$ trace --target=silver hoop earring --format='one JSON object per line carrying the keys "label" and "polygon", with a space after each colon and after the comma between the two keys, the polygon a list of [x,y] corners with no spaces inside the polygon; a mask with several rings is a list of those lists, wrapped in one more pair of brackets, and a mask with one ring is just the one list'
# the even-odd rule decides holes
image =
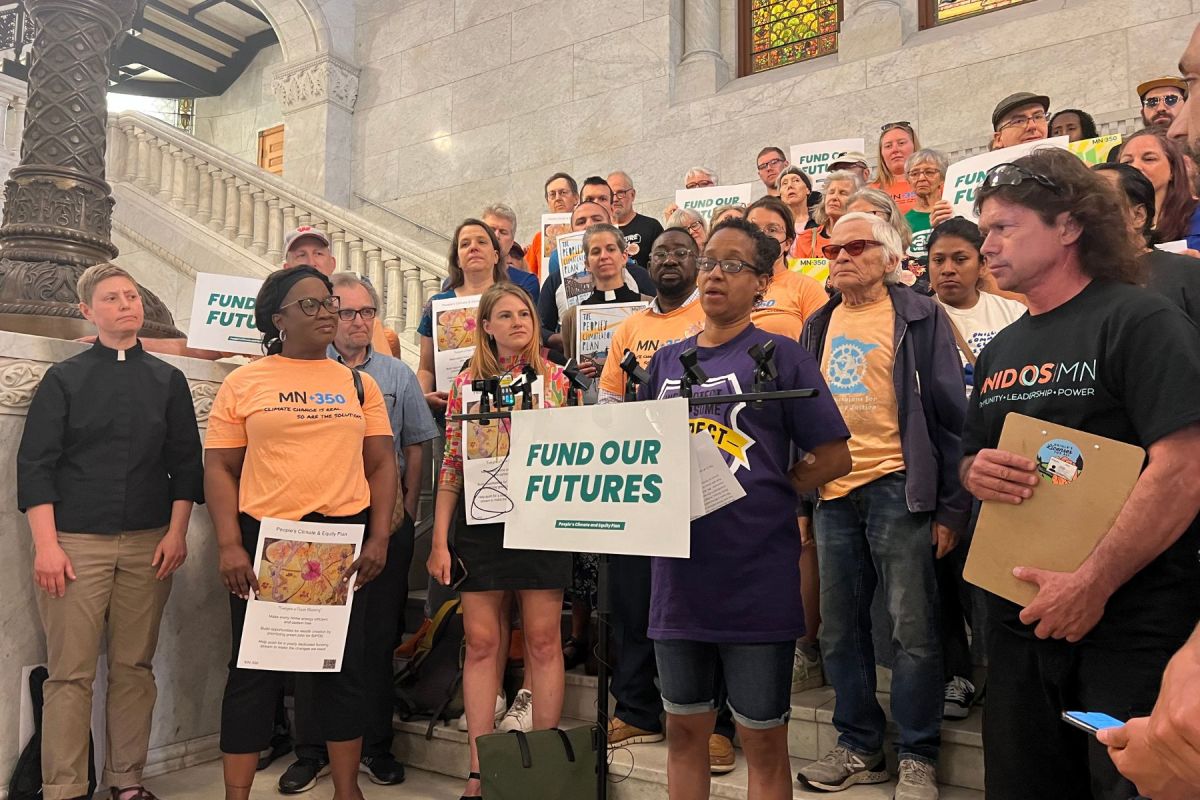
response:
{"label": "silver hoop earring", "polygon": [[287,333],[286,335],[286,330],[280,330],[279,335],[279,339],[281,343],[286,341]]}

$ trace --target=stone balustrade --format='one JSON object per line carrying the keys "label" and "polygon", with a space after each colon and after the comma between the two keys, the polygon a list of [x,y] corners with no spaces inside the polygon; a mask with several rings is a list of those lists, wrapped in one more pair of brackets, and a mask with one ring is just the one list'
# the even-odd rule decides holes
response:
{"label": "stone balustrade", "polygon": [[267,172],[212,147],[163,122],[138,112],[124,112],[108,117],[108,181],[128,183],[249,252],[275,263],[281,263],[283,236],[300,225],[313,225],[328,233],[339,269],[367,276],[381,297],[383,321],[400,335],[402,343],[415,343],[421,311],[430,294],[438,291],[447,273],[444,256],[431,252]]}

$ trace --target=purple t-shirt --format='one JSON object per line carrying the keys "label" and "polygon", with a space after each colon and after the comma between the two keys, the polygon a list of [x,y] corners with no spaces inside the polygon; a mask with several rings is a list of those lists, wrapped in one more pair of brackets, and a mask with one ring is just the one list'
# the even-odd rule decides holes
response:
{"label": "purple t-shirt", "polygon": [[[742,403],[690,407],[691,431],[711,433],[733,475],[745,490],[747,496],[691,523],[691,559],[653,558],[652,563],[652,594],[649,629],[650,638],[740,643],[778,642],[796,639],[805,633],[799,576],[800,538],[796,515],[798,497],[787,476],[793,444],[806,452],[833,440],[849,438],[849,433],[813,357],[795,341],[751,327],[717,348],[698,347],[699,362],[710,379],[702,386],[693,387],[693,397],[752,392],[755,363],[747,351],[756,344],[774,340],[778,378],[773,389],[815,388],[820,392],[815,398],[768,402],[759,410]],[[650,382],[641,388],[640,397],[660,399],[678,396],[683,369],[678,356],[697,344],[695,336],[657,350],[649,366]]]}

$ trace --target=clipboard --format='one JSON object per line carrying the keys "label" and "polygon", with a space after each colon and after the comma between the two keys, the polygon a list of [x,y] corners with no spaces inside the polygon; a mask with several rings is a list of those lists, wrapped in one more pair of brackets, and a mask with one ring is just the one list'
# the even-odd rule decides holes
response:
{"label": "clipboard", "polygon": [[1030,498],[1018,505],[994,501],[984,501],[962,575],[969,582],[1024,607],[1037,595],[1037,585],[1013,577],[1012,570],[1019,565],[1057,571],[1075,571],[1110,529],[1137,482],[1147,456],[1142,448],[1016,413],[1008,413],[997,447],[1037,460],[1039,482]]}

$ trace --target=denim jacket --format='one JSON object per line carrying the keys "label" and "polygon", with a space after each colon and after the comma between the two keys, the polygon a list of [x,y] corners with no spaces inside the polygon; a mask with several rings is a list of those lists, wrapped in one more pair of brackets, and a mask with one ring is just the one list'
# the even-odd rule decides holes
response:
{"label": "denim jacket", "polygon": [[[962,366],[950,321],[934,300],[901,286],[886,286],[894,308],[894,340],[895,360],[892,373],[897,404],[902,451],[906,472],[905,494],[908,510],[913,513],[932,512],[934,520],[960,533],[965,532],[970,510],[970,497],[959,481],[958,468],[962,454],[961,438],[966,408]],[[843,299],[837,294],[808,320],[800,342],[820,363],[833,310]]]}

